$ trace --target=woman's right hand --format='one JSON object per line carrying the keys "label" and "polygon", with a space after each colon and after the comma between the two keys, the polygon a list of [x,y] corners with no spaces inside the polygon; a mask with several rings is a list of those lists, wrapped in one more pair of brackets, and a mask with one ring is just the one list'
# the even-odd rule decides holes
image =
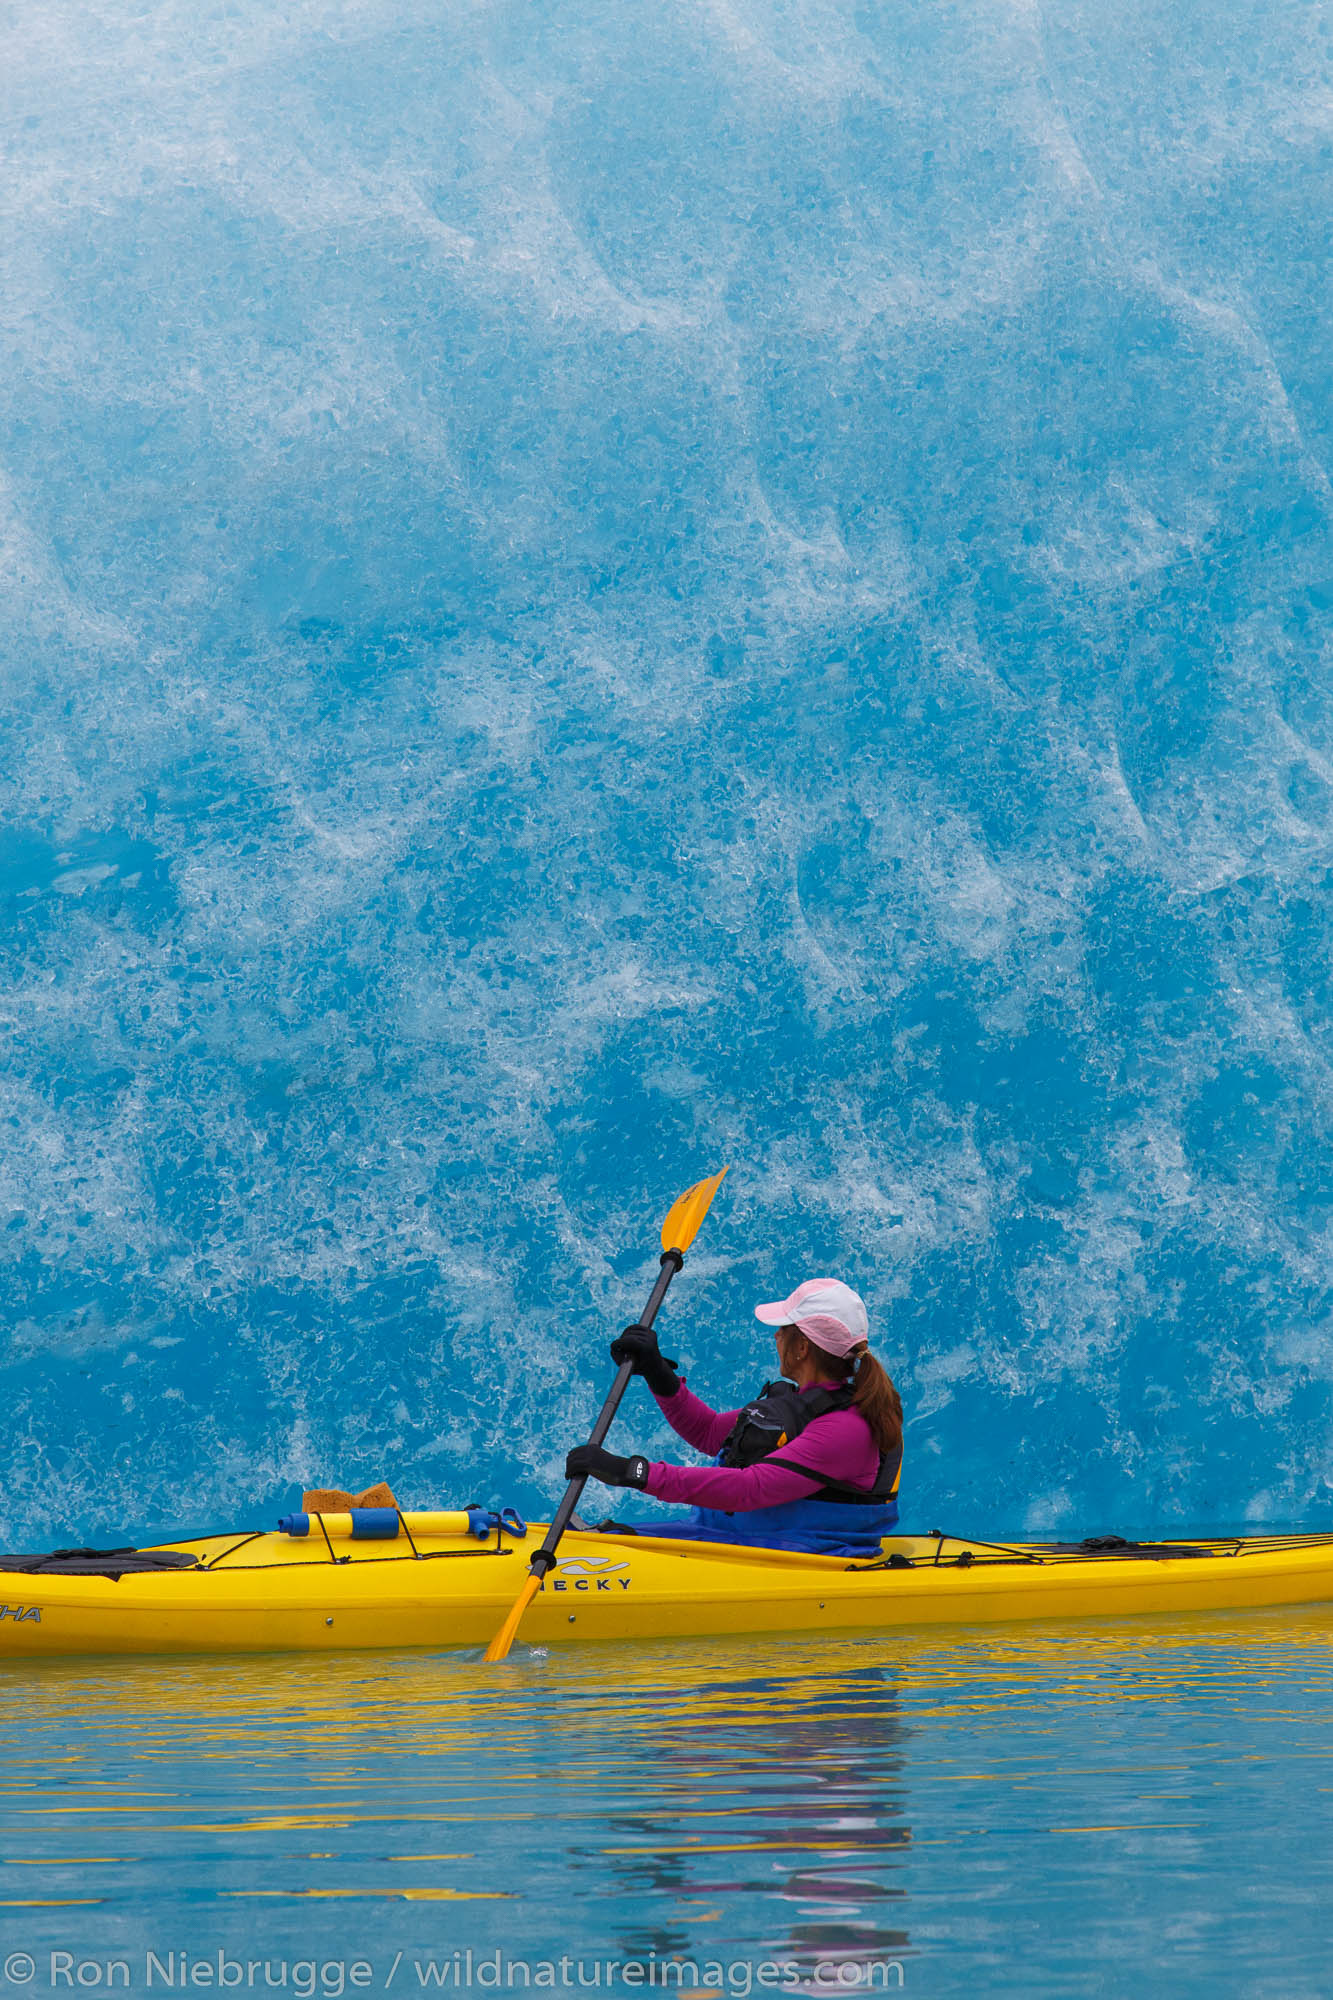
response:
{"label": "woman's right hand", "polygon": [[627,1327],[610,1345],[611,1358],[619,1365],[631,1362],[635,1374],[643,1378],[654,1395],[667,1398],[675,1394],[680,1385],[677,1362],[660,1353],[656,1331],[637,1323]]}

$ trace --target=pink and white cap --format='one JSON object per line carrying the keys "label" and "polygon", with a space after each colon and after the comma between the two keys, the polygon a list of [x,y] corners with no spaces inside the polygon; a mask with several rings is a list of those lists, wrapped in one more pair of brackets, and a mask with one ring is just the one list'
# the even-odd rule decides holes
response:
{"label": "pink and white cap", "polygon": [[868,1341],[868,1318],[864,1302],[850,1287],[835,1278],[815,1278],[802,1282],[786,1300],[756,1306],[754,1315],[761,1323],[775,1327],[793,1323],[817,1346],[829,1354],[843,1357]]}

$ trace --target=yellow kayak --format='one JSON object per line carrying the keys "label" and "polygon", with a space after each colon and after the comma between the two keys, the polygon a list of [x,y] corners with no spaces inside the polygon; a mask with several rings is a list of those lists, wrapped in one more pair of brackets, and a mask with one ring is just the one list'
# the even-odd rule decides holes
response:
{"label": "yellow kayak", "polygon": [[[1108,1545],[990,1542],[934,1534],[889,1537],[878,1562],[570,1530],[522,1625],[522,1644],[542,1645],[781,1632],[886,1631],[915,1626],[1206,1612],[1333,1601],[1333,1534]],[[544,1530],[539,1524],[522,1538],[491,1521],[483,1541],[464,1513],[404,1513],[364,1540],[349,1516],[297,1516],[305,1530],[202,1537],[81,1561],[80,1555],[0,1559],[0,1654],[6,1658],[109,1653],[161,1654],[478,1647],[489,1641],[514,1600]]]}

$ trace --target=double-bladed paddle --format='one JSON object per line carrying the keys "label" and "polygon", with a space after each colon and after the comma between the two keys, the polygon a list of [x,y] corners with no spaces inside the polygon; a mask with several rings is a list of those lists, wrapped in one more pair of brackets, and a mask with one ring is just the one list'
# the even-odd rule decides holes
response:
{"label": "double-bladed paddle", "polygon": [[[719,1173],[692,1186],[674,1203],[662,1227],[660,1270],[639,1324],[650,1329],[672,1279],[683,1264],[685,1251],[690,1247],[728,1168],[724,1167]],[[556,1549],[584,1490],[587,1474],[571,1479],[542,1544],[531,1558],[528,1574],[507,1617],[483,1655],[486,1662],[498,1662],[507,1658],[524,1614],[539,1591],[546,1573],[554,1565]],[[634,1371],[632,1362],[623,1362],[619,1368],[587,1442],[592,1446],[601,1446]]]}

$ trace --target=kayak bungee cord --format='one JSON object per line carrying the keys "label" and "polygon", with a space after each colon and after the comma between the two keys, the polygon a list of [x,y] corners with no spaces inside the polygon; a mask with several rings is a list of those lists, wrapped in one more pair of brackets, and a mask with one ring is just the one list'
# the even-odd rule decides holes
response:
{"label": "kayak bungee cord", "polygon": [[[650,1330],[673,1276],[678,1272],[728,1168],[724,1167],[719,1173],[692,1186],[672,1205],[661,1231],[660,1272],[638,1324]],[[543,1543],[531,1558],[528,1574],[510,1612],[483,1655],[488,1664],[506,1659],[523,1617],[555,1562],[557,1548],[581,1497],[589,1475],[581,1473],[569,1483]],[[633,1361],[622,1362],[587,1442],[593,1447],[601,1446],[634,1372]]]}

